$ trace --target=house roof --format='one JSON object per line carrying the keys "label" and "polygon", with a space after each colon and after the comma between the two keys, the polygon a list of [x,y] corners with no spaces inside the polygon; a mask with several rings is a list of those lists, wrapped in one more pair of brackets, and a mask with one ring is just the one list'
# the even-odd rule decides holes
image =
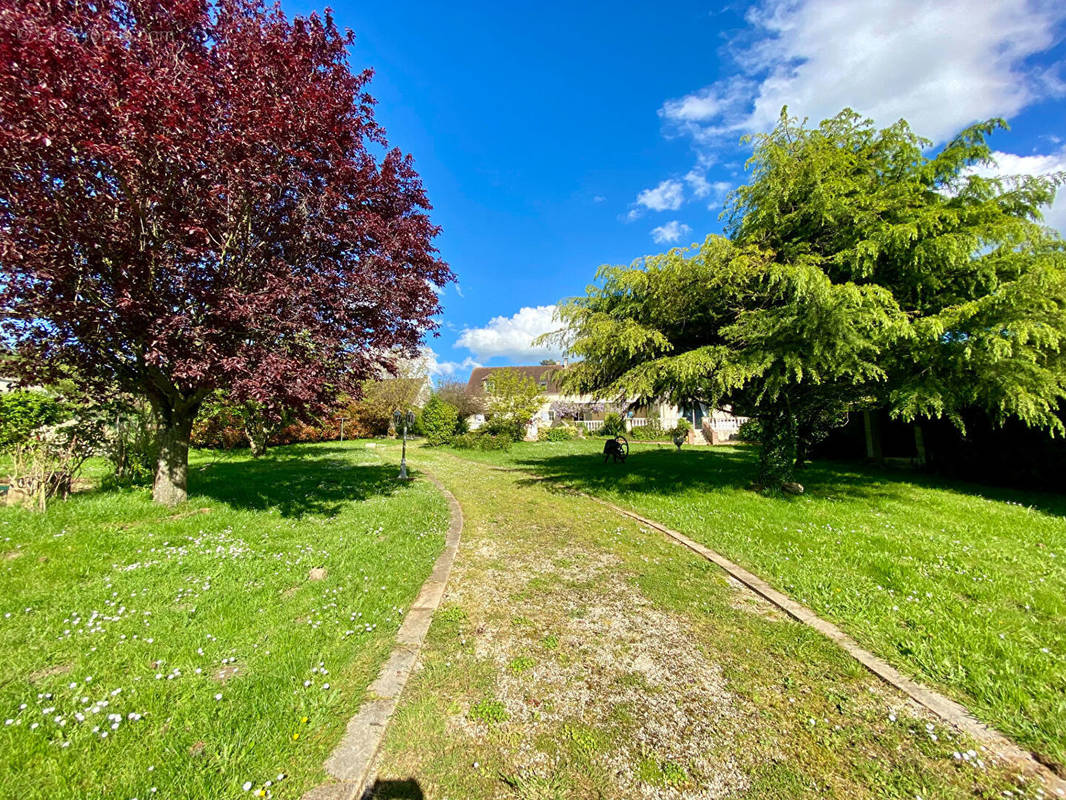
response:
{"label": "house roof", "polygon": [[479,392],[483,390],[485,381],[489,379],[493,373],[506,369],[510,369],[531,377],[539,383],[545,380],[547,384],[546,392],[556,394],[562,391],[558,381],[565,367],[558,365],[538,365],[536,366],[487,367],[480,367],[473,369],[468,384],[468,391]]}

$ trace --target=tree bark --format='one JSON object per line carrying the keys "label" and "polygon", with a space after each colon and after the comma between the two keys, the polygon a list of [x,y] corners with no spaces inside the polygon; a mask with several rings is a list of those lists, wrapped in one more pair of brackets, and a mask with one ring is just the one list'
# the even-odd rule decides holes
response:
{"label": "tree bark", "polygon": [[249,443],[251,454],[254,458],[259,458],[267,452],[269,434],[268,427],[260,416],[252,412],[246,417],[245,428],[246,437]]}
{"label": "tree bark", "polygon": [[786,397],[786,402],[769,409],[767,413],[759,417],[762,429],[759,464],[759,484],[766,487],[780,487],[783,483],[792,481],[797,464],[799,441],[799,434],[797,420]]}
{"label": "tree bark", "polygon": [[196,415],[196,407],[162,408],[157,404],[161,423],[158,434],[158,458],[153,490],[153,501],[172,507],[187,500],[188,460],[192,426]]}

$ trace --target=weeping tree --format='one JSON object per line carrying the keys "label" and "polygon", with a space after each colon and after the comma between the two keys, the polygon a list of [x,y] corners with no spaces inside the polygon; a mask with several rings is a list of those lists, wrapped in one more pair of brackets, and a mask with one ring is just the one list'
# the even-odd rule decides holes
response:
{"label": "weeping tree", "polygon": [[585,296],[563,303],[560,312],[571,352],[583,359],[563,377],[568,389],[622,398],[731,405],[761,422],[760,484],[771,486],[787,481],[809,445],[852,410],[881,405],[903,419],[946,416],[962,426],[961,410],[979,406],[1001,421],[1012,418],[1062,434],[1056,410],[1066,395],[1066,263],[1062,238],[1041,225],[1041,208],[1051,203],[1063,175],[981,177],[971,168],[991,160],[987,137],[1005,124],[997,119],[968,128],[936,153],[902,121],[880,131],[869,121],[847,110],[813,128],[783,113],[775,130],[755,138],[749,182],[733,192],[727,212],[727,237],[711,236],[700,246],[641,259],[630,266],[604,266]]}
{"label": "weeping tree", "polygon": [[152,496],[169,505],[185,499],[190,428],[203,401],[218,388],[275,420],[283,407],[307,412],[327,408],[341,393],[357,394],[363,380],[395,369],[396,353],[413,355],[439,307],[433,288],[453,280],[448,267],[436,255],[427,199],[409,156],[390,149],[373,115],[368,71],[352,71],[346,53],[354,37],[338,30],[329,15],[290,19],[258,0],[118,0],[80,4],[14,0],[0,8],[0,322],[23,378],[34,383],[68,375],[98,393],[123,390],[148,400],[159,419],[158,464]]}

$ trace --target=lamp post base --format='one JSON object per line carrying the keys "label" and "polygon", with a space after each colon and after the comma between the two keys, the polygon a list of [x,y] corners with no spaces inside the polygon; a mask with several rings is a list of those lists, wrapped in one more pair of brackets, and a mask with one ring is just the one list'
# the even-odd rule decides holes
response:
{"label": "lamp post base", "polygon": [[403,480],[408,480],[406,465],[405,461],[401,461],[400,470],[398,477],[398,479]]}

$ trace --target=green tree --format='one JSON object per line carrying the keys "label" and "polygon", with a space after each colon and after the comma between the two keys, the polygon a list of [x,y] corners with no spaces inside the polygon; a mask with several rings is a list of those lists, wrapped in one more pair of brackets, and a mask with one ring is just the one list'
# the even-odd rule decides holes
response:
{"label": "green tree", "polygon": [[573,353],[584,358],[563,377],[569,389],[625,397],[732,405],[740,412],[758,418],[761,425],[761,481],[769,486],[790,479],[806,448],[850,410],[884,404],[898,417],[947,416],[960,425],[962,408],[982,407],[1001,421],[1013,416],[1029,424],[1063,432],[1055,410],[1066,395],[1066,270],[1062,239],[1041,225],[1040,208],[1050,203],[1064,176],[981,178],[969,169],[992,157],[986,138],[1005,123],[993,121],[968,128],[936,154],[924,155],[931,143],[915,135],[903,121],[882,130],[847,110],[811,129],[784,114],[774,130],[755,139],[750,181],[732,194],[726,238],[712,236],[696,251],[678,249],[622,267],[601,267],[598,286],[562,307]]}
{"label": "green tree", "polygon": [[454,406],[444,401],[438,394],[434,394],[423,409],[419,418],[419,426],[429,445],[434,446],[449,444],[456,435],[458,426],[458,412]]}
{"label": "green tree", "polygon": [[543,403],[542,391],[532,377],[514,369],[503,369],[493,372],[487,382],[486,431],[496,435],[503,435],[514,441],[523,440],[528,425]]}

